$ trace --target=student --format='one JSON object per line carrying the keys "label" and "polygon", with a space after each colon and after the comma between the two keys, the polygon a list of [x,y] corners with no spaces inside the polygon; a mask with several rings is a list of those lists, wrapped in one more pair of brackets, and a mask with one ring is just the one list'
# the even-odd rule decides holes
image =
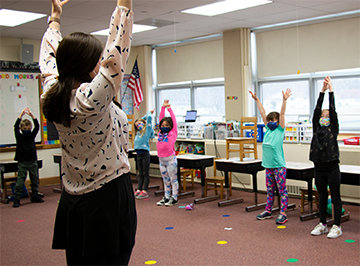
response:
{"label": "student", "polygon": [[288,220],[286,213],[288,202],[288,193],[286,187],[286,175],[287,171],[284,157],[283,146],[283,141],[285,130],[285,119],[286,101],[291,95],[291,90],[287,88],[286,93],[282,92],[283,100],[280,114],[277,112],[270,112],[267,116],[264,108],[256,94],[249,91],[253,99],[255,100],[265,126],[266,130],[262,145],[263,153],[262,165],[266,170],[267,201],[265,211],[255,217],[259,220],[269,219],[272,218],[272,206],[274,201],[276,185],[277,186],[281,200],[281,206],[280,213],[276,221],[277,224],[285,224]]}
{"label": "student", "polygon": [[[313,135],[310,152],[310,160],[314,162],[315,170],[315,182],[319,195],[320,222],[311,232],[312,235],[320,235],[328,232],[326,221],[327,202],[328,196],[327,186],[329,185],[332,202],[334,206],[334,223],[327,236],[329,238],[336,238],[342,235],[342,230],[340,226],[342,207],[342,203],[340,195],[340,186],[341,176],[339,168],[339,149],[337,139],[339,131],[339,127],[337,115],[335,108],[335,103],[333,89],[330,76],[327,76],[324,81],[313,116]],[[329,90],[329,109],[325,109],[321,110],[326,90]]]}
{"label": "student", "polygon": [[60,19],[62,8],[68,1],[52,0],[52,12],[49,22],[49,27],[45,33],[41,45],[39,62],[42,75],[45,79],[42,100],[43,113],[48,120],[54,122],[59,133],[62,155],[62,181],[64,185],[56,215],[52,249],[65,249],[67,265],[127,265],[135,242],[136,224],[136,212],[133,188],[129,172],[130,167],[127,155],[128,147],[128,122],[126,114],[112,102],[119,91],[131,46],[133,17],[132,0],[118,0],[109,25],[109,37],[104,49],[100,41],[92,35],[78,32],[70,34],[62,38],[60,31]]}
{"label": "student", "polygon": [[134,195],[138,199],[143,199],[149,197],[147,191],[148,191],[149,179],[150,157],[150,150],[149,141],[155,137],[153,128],[152,127],[152,115],[155,109],[149,111],[145,116],[135,121],[135,130],[136,134],[135,135],[134,148],[136,152],[137,156],[136,158],[139,171],[139,178],[138,187]]}
{"label": "student", "polygon": [[[31,202],[40,203],[45,201],[39,197],[38,192],[39,177],[37,159],[37,155],[35,143],[35,139],[37,134],[39,130],[39,125],[38,121],[28,107],[25,107],[22,111],[15,123],[14,128],[16,143],[15,161],[18,161],[18,169],[17,182],[16,180],[14,195],[15,199],[12,207],[20,207],[20,199],[23,186],[27,176],[28,171],[31,182]],[[34,130],[32,131],[32,126],[31,122],[27,119],[21,119],[26,113],[32,118],[34,125]]]}
{"label": "student", "polygon": [[[179,186],[177,176],[177,160],[174,147],[176,141],[177,135],[177,125],[176,118],[173,112],[169,103],[169,100],[165,100],[161,109],[159,117],[160,123],[160,131],[158,136],[157,147],[157,151],[159,159],[160,169],[164,184],[165,196],[156,204],[159,206],[172,206],[178,204],[178,192]],[[165,117],[165,111],[166,107],[171,117]],[[170,196],[171,188],[172,186],[172,196]]]}

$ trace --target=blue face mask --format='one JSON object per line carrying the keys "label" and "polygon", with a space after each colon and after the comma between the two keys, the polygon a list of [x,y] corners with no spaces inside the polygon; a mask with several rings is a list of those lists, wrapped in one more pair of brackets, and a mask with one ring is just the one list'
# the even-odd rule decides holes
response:
{"label": "blue face mask", "polygon": [[278,127],[278,123],[276,122],[268,122],[267,125],[270,130],[274,130]]}
{"label": "blue face mask", "polygon": [[144,127],[144,123],[140,123],[137,125],[137,128],[140,132]]}
{"label": "blue face mask", "polygon": [[161,127],[160,129],[162,133],[167,133],[171,130],[170,127]]}
{"label": "blue face mask", "polygon": [[26,136],[30,135],[31,131],[29,130],[22,130],[22,134],[25,136]]}

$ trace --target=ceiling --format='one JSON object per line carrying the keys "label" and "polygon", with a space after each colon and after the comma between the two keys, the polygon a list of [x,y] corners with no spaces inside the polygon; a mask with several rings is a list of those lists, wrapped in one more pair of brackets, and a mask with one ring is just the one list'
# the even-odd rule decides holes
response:
{"label": "ceiling", "polygon": [[[218,34],[230,29],[245,27],[255,27],[334,14],[356,10],[360,10],[360,0],[273,0],[273,3],[212,17],[203,16],[181,13],[182,10],[215,2],[215,0],[133,0],[134,17],[135,23],[149,25],[153,23],[159,25],[158,29],[133,34],[133,46],[148,45],[156,45]],[[61,20],[61,29],[63,36],[75,31],[91,32],[108,28],[110,15],[114,9],[116,0],[70,0],[63,8],[63,14]],[[40,40],[47,26],[47,17],[15,27],[0,27],[0,36],[5,37]],[[51,7],[51,0],[34,1],[30,0],[0,0],[0,7],[10,9],[42,13],[50,15]],[[339,18],[354,17],[360,17],[359,13]],[[106,37],[98,37],[105,43]]]}

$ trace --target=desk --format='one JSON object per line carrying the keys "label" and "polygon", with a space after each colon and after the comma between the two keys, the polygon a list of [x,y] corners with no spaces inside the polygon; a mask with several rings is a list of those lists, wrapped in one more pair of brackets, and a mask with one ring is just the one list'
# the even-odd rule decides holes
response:
{"label": "desk", "polygon": [[230,159],[224,159],[216,160],[216,166],[218,171],[224,171],[225,175],[226,200],[218,203],[219,208],[220,207],[235,204],[243,202],[243,198],[234,199],[230,200],[229,191],[229,172],[247,173],[252,175],[253,190],[255,199],[255,205],[257,205],[257,172],[264,170],[265,169],[261,166],[262,160],[259,159],[245,158],[241,161],[240,158],[232,158]]}
{"label": "desk", "polygon": [[[204,197],[205,177],[205,171],[206,167],[214,165],[213,164],[214,160],[214,156],[210,156],[193,154],[180,154],[182,155],[177,155],[178,167],[178,172],[179,192],[179,196],[191,195],[194,196],[195,192],[185,192],[181,193],[181,188],[180,183],[181,185],[180,169],[181,167],[195,169],[199,169],[201,172],[201,197]],[[157,151],[150,151],[151,158],[150,159],[150,163],[159,164],[159,160],[157,156]],[[163,191],[158,191],[154,193],[156,195],[160,193],[163,193]]]}
{"label": "desk", "polygon": [[[8,204],[9,203],[9,199],[6,197],[5,186],[4,174],[6,173],[17,172],[18,170],[18,162],[13,160],[2,160],[0,161],[0,165],[1,185],[1,191],[3,192],[3,196],[4,197],[0,198],[0,202]],[[44,159],[39,159],[37,160],[38,166],[38,168],[41,169],[42,167],[42,160]]]}

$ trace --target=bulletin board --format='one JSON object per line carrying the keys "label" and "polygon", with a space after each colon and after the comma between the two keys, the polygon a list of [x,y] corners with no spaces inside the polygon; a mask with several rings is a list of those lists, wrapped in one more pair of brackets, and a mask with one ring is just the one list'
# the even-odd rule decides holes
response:
{"label": "bulletin board", "polygon": [[[39,97],[39,72],[8,72],[0,71],[0,108],[1,112],[0,117],[0,146],[14,146],[16,142],[14,134],[14,125],[21,112],[25,107],[29,107],[34,116],[38,119],[40,126],[40,130],[35,139],[36,143],[40,144],[42,139],[41,126],[41,119]],[[32,121],[31,117],[24,114],[23,119],[27,118]]]}

